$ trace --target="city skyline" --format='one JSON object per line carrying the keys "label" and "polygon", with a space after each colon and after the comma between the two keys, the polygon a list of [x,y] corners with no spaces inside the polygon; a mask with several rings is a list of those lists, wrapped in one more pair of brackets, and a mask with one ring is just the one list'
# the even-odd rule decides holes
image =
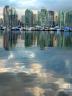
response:
{"label": "city skyline", "polygon": [[[2,16],[3,14],[3,19],[0,19],[0,24],[3,25],[8,25],[6,24],[11,25],[10,23],[11,19],[14,23],[15,22],[13,25],[17,26],[19,23],[21,26],[21,23],[24,27],[24,25],[29,27],[33,27],[37,25],[45,27],[52,27],[57,26],[62,27],[67,26],[71,27],[72,25],[72,18],[71,20],[72,15],[72,11],[60,11],[62,10],[58,11],[54,11],[46,9],[37,10],[37,14],[34,13],[34,11],[29,9],[24,10],[25,12],[23,12],[23,16],[21,13],[20,16],[21,14],[21,18],[17,18],[19,17],[18,11],[16,10],[17,9],[8,5],[7,5],[3,8],[3,12]],[[12,9],[12,13],[11,15],[11,11]],[[29,11],[26,12],[26,10],[27,10]],[[17,24],[15,23],[17,22]]]}
{"label": "city skyline", "polygon": [[10,0],[4,1],[6,0],[0,0],[0,18],[4,17],[2,16],[3,12],[3,10],[4,6],[8,5],[16,8],[17,12],[19,15],[20,18],[22,14],[23,15],[25,11],[25,9],[28,9],[26,8],[33,10],[33,12],[37,13],[37,11],[43,8],[45,9],[57,11],[62,10],[71,10],[72,8],[71,4],[71,0],[66,1],[68,0]]}

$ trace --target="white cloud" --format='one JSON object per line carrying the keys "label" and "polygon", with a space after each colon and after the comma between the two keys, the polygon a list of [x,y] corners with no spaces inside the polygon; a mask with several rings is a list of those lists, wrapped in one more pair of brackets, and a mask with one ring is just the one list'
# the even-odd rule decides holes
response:
{"label": "white cloud", "polygon": [[26,1],[22,0],[18,2],[18,3],[20,7],[29,6],[34,6],[36,2],[36,0],[28,0]]}
{"label": "white cloud", "polygon": [[34,8],[38,9],[44,7],[42,8],[52,9],[56,9],[54,10],[59,9],[71,9],[72,7],[71,3],[72,5],[72,1],[70,0],[9,0],[10,4],[16,6],[14,7],[23,8],[29,8],[36,9]]}
{"label": "white cloud", "polygon": [[0,0],[0,6],[3,7],[6,5],[10,5],[16,8],[17,9],[22,9],[20,10],[29,8],[32,9],[36,9],[47,8],[49,11],[50,9],[53,10],[66,9],[72,9],[72,0]]}
{"label": "white cloud", "polygon": [[23,8],[28,7],[32,7],[36,5],[37,0],[11,0],[9,1],[12,6],[13,4],[17,6],[15,7]]}
{"label": "white cloud", "polygon": [[15,2],[15,0],[10,0],[10,2]]}
{"label": "white cloud", "polygon": [[38,9],[44,7],[42,8],[53,9],[72,9],[72,0],[0,0],[0,6],[4,6],[8,4],[9,5],[13,6],[17,8],[26,8],[24,9],[28,8],[32,8],[33,9],[37,8]]}

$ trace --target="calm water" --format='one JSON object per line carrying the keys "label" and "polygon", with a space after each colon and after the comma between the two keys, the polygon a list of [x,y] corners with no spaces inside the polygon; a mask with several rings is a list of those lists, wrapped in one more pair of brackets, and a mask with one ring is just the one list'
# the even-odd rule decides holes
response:
{"label": "calm water", "polygon": [[[67,89],[71,88],[72,78],[71,80],[72,70],[72,33],[66,32],[68,33],[54,32],[47,32],[43,31],[45,32],[21,32],[21,33],[17,35],[17,33],[11,36],[12,35],[7,35],[9,36],[8,43],[9,51],[5,50],[3,47],[3,34],[0,35],[0,43],[1,41],[0,48],[0,96],[48,96],[46,95],[55,96],[57,95],[60,89]],[[14,37],[15,35],[15,39]]]}
{"label": "calm water", "polygon": [[6,45],[5,49],[8,48],[8,49],[16,47],[30,47],[35,46],[41,48],[39,49],[44,49],[46,47],[72,47],[72,32],[64,32],[60,31],[62,32],[58,31],[54,32],[55,31],[48,31],[50,32],[46,31],[34,31],[36,32],[32,31],[24,31],[18,32],[20,31],[12,32],[14,31],[10,32],[7,32],[9,33],[5,32],[0,33],[2,34],[1,37],[2,39],[2,35],[4,40],[5,38],[4,42],[3,47]]}

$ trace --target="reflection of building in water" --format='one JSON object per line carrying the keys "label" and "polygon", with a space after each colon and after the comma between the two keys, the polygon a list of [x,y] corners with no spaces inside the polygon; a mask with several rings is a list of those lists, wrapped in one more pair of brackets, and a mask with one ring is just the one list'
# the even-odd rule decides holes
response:
{"label": "reflection of building in water", "polygon": [[39,45],[42,50],[44,48],[46,44],[45,39],[46,39],[45,36],[44,32],[41,32],[40,34],[39,41]]}
{"label": "reflection of building in water", "polygon": [[51,47],[53,47],[53,37],[54,35],[52,30],[50,34],[49,32],[49,42],[48,46]]}
{"label": "reflection of building in water", "polygon": [[4,32],[3,39],[3,49],[4,47],[7,51],[9,48],[9,42],[8,37],[9,39],[8,32]]}
{"label": "reflection of building in water", "polygon": [[58,41],[56,36],[54,36],[53,39],[53,47],[57,47]]}
{"label": "reflection of building in water", "polygon": [[[46,32],[48,31],[41,31],[43,32],[39,31],[40,32],[36,31],[38,32],[30,31],[22,32],[16,31],[12,31],[10,32],[9,30],[7,34],[5,31],[4,36],[5,39],[6,37],[6,41],[4,38],[4,45],[3,43],[5,49],[5,45],[7,47],[11,47],[13,46],[14,48],[17,43],[17,47],[22,47],[27,46],[25,47],[33,46],[37,46],[41,48],[42,49],[49,47],[63,47],[68,46],[66,47],[71,46],[72,46],[71,41],[72,43],[71,38],[72,37],[68,34],[72,34],[68,32],[60,32],[59,30],[55,32],[53,31]],[[17,41],[18,38],[18,43]],[[7,46],[6,45],[7,43]]]}
{"label": "reflection of building in water", "polygon": [[37,46],[37,32],[32,32],[33,36],[33,45],[36,46]]}
{"label": "reflection of building in water", "polygon": [[72,47],[72,33],[71,35],[72,32],[64,32],[64,36],[65,38],[64,42],[66,47],[70,47],[68,46]]}
{"label": "reflection of building in water", "polygon": [[9,47],[12,47],[10,48],[15,47],[16,43],[17,43],[18,33],[12,31],[8,33],[9,35]]}
{"label": "reflection of building in water", "polygon": [[63,37],[61,37],[61,35],[60,31],[59,31],[55,32],[55,34],[53,36],[53,47],[59,47],[63,46],[63,40],[62,42]]}
{"label": "reflection of building in water", "polygon": [[48,32],[40,32],[39,37],[38,44],[40,47],[42,49],[46,47],[48,47]]}
{"label": "reflection of building in water", "polygon": [[33,45],[33,36],[32,32],[25,32],[25,47],[28,47]]}
{"label": "reflection of building in water", "polygon": [[61,40],[60,36],[61,38],[60,33],[58,36],[57,33],[55,35],[52,31],[52,33],[46,32],[39,32],[37,38],[37,43],[39,47],[40,45],[40,48],[51,47],[55,46],[53,47],[61,46],[62,39],[61,41],[60,38]]}
{"label": "reflection of building in water", "polygon": [[13,47],[15,47],[16,43],[17,43],[18,33],[12,31],[8,32],[10,31],[6,32],[5,30],[3,38],[3,47],[7,50]]}

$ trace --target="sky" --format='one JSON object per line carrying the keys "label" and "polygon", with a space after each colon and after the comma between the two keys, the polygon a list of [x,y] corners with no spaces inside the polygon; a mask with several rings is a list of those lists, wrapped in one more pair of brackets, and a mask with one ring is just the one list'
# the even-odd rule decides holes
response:
{"label": "sky", "polygon": [[67,10],[72,8],[72,0],[0,0],[0,17],[2,14],[2,10],[5,5],[9,5],[15,7],[18,11],[18,12],[22,14],[23,13],[25,9],[30,8],[28,9],[38,10],[42,8],[47,8],[49,10]]}

